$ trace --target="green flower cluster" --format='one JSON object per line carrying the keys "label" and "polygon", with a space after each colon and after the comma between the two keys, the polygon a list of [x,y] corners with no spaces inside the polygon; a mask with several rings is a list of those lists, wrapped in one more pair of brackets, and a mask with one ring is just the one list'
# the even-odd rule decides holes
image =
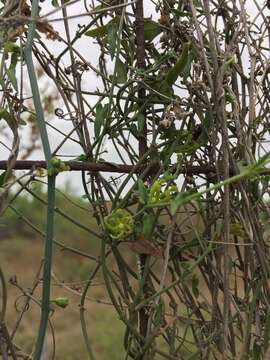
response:
{"label": "green flower cluster", "polygon": [[113,239],[121,239],[123,238],[127,235],[132,232],[134,224],[133,218],[132,215],[125,210],[123,209],[116,209],[110,214],[104,218],[105,227],[106,229],[110,234]]}
{"label": "green flower cluster", "polygon": [[56,157],[52,157],[51,162],[51,168],[48,169],[47,174],[50,176],[56,175],[61,172],[65,171],[69,171],[70,169],[70,167],[63,162],[63,161]]}
{"label": "green flower cluster", "polygon": [[166,177],[160,179],[155,181],[151,187],[149,193],[149,203],[151,204],[155,204],[159,203],[168,202],[175,197],[175,196],[178,192],[178,188],[175,184],[167,186],[163,191],[163,185],[167,184],[167,183],[169,179]]}

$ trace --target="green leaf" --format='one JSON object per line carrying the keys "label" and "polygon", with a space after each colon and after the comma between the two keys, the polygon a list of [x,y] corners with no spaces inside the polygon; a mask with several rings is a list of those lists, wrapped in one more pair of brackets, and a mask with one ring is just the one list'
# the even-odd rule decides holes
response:
{"label": "green leaf", "polygon": [[147,203],[148,195],[147,190],[142,180],[140,179],[138,179],[138,184],[139,196],[139,200],[142,204],[146,204]]}
{"label": "green leaf", "polygon": [[264,175],[266,176],[261,176],[260,180],[262,184],[262,194],[263,194],[267,191],[269,184],[270,180],[270,176],[268,175]]}
{"label": "green leaf", "polygon": [[153,321],[155,326],[157,327],[161,325],[163,321],[164,315],[164,311],[165,311],[164,307],[164,303],[159,303],[156,307],[155,309]]}
{"label": "green leaf", "polygon": [[235,264],[232,258],[229,256],[228,266],[229,270],[229,274],[232,274],[232,272],[234,268]]}
{"label": "green leaf", "polygon": [[10,53],[15,53],[20,54],[20,48],[16,43],[9,41],[5,43],[4,48],[4,52],[7,53],[12,52]]}
{"label": "green leaf", "polygon": [[264,332],[264,343],[263,345],[265,353],[268,350],[269,346],[270,330],[270,310],[268,309],[265,321]]}
{"label": "green leaf", "polygon": [[93,29],[86,32],[85,31],[85,35],[90,37],[97,38],[101,38],[107,35],[108,33],[108,24]]}
{"label": "green leaf", "polygon": [[139,135],[137,127],[135,124],[130,124],[129,129],[133,136],[137,138],[139,137]]}
{"label": "green leaf", "polygon": [[175,215],[178,209],[183,203],[184,198],[183,193],[179,193],[175,198],[175,199],[171,201],[171,211],[172,215]]}
{"label": "green leaf", "polygon": [[251,175],[255,176],[259,174],[260,172],[265,170],[266,169],[265,167],[270,161],[270,152],[268,152],[260,158],[259,158],[257,162],[256,162],[250,166],[250,171]]}
{"label": "green leaf", "polygon": [[153,83],[148,84],[157,92],[160,94],[153,93],[153,96],[152,101],[156,102],[160,102],[160,100],[163,104],[166,96],[166,98],[171,98],[173,94],[173,90],[171,85],[168,84],[166,80],[162,80],[160,83],[160,81],[156,81]]}
{"label": "green leaf", "polygon": [[6,73],[13,86],[16,91],[18,91],[17,81],[16,74],[16,67],[20,54],[20,50],[18,46],[14,43],[10,42],[7,42],[5,45],[4,51],[7,53],[12,53],[11,55],[11,59],[9,67],[6,71]]}
{"label": "green leaf", "polygon": [[80,155],[73,160],[77,161],[87,161],[88,159],[86,155],[84,154],[82,154]]}
{"label": "green leaf", "polygon": [[145,40],[150,42],[158,35],[162,32],[162,30],[159,24],[159,23],[153,21],[148,19],[145,19],[144,22],[144,34]]}
{"label": "green leaf", "polygon": [[192,240],[185,242],[181,243],[181,245],[177,246],[181,251],[190,249],[195,247],[195,248],[199,246],[200,243],[199,242],[197,238],[193,238]]}
{"label": "green leaf", "polygon": [[103,108],[102,104],[98,104],[96,108],[96,118],[94,124],[94,130],[95,138],[98,138],[100,134],[102,126],[103,126],[104,122],[105,113],[105,109]]}
{"label": "green leaf", "polygon": [[152,234],[155,222],[155,217],[153,213],[145,213],[143,217],[143,226],[142,233],[145,239],[150,239]]}
{"label": "green leaf", "polygon": [[5,109],[1,108],[0,111],[0,119],[5,119],[7,121],[11,120],[10,119],[10,115]]}
{"label": "green leaf", "polygon": [[190,74],[191,69],[191,65],[194,58],[194,55],[192,51],[189,51],[188,53],[186,66],[184,68],[181,74],[182,74],[183,78],[183,80],[186,80]]}
{"label": "green leaf", "polygon": [[145,118],[143,114],[141,113],[139,113],[137,117],[138,125],[138,131],[139,133],[143,133],[145,126]]}
{"label": "green leaf", "polygon": [[116,34],[119,26],[120,19],[119,16],[116,16],[116,17],[109,21],[107,24],[99,26],[99,27],[86,31],[85,34],[87,36],[95,38],[102,38],[107,37],[106,40],[109,44],[112,39],[109,37],[112,36],[110,33],[112,30],[112,28],[114,28],[116,32]]}
{"label": "green leaf", "polygon": [[194,142],[192,143],[187,141],[187,142],[181,145],[176,146],[176,149],[177,153],[182,154],[191,155],[196,152],[196,150],[201,146],[198,143]]}
{"label": "green leaf", "polygon": [[173,93],[171,85],[170,84],[169,85],[167,81],[163,80],[161,83],[159,90],[160,93],[165,96],[170,98],[171,97]]}
{"label": "green leaf", "polygon": [[109,47],[109,51],[112,59],[114,58],[116,47],[117,42],[118,24],[114,21],[115,22],[110,22],[108,25],[108,32],[106,40],[107,40]]}
{"label": "green leaf", "polygon": [[181,54],[178,60],[174,66],[169,70],[167,75],[166,78],[167,83],[172,86],[180,75],[182,74],[183,75],[187,66],[190,66],[189,61],[190,63],[191,59],[189,56],[190,43],[185,43]]}
{"label": "green leaf", "polygon": [[197,141],[200,145],[202,145],[206,144],[209,140],[209,131],[211,126],[211,122],[210,117],[208,112],[206,110],[206,112],[203,119],[202,120],[202,131]]}
{"label": "green leaf", "polygon": [[261,345],[259,343],[255,342],[254,341],[252,356],[252,360],[260,360],[261,358]]}
{"label": "green leaf", "polygon": [[228,103],[232,104],[233,103],[233,99],[231,95],[227,92],[226,94],[225,92],[225,97],[226,103]]}
{"label": "green leaf", "polygon": [[11,66],[6,70],[6,73],[12,85],[17,92],[18,90],[16,74],[16,70],[15,67]]}
{"label": "green leaf", "polygon": [[116,62],[116,83],[118,84],[122,84],[126,83],[127,79],[127,71],[126,67],[123,62],[119,59]]}
{"label": "green leaf", "polygon": [[171,11],[175,14],[177,18],[184,17],[192,17],[192,13],[187,11],[182,11],[178,9],[171,9]]}
{"label": "green leaf", "polygon": [[0,108],[0,120],[3,119],[7,122],[11,129],[12,128],[13,128],[18,125],[17,124],[15,119],[6,109],[2,108]]}
{"label": "green leaf", "polygon": [[0,178],[0,187],[3,187],[6,174],[6,171],[5,171],[1,173]]}
{"label": "green leaf", "polygon": [[202,4],[201,0],[194,0],[193,2],[196,8],[202,8],[203,7]]}
{"label": "green leaf", "polygon": [[198,200],[200,199],[200,193],[194,192],[181,192],[183,193],[179,193],[171,202],[171,212],[174,216],[179,208],[180,207],[186,204],[195,199]]}
{"label": "green leaf", "polygon": [[196,299],[197,297],[198,299],[199,293],[199,288],[198,290],[199,280],[196,274],[195,273],[192,277],[192,291]]}

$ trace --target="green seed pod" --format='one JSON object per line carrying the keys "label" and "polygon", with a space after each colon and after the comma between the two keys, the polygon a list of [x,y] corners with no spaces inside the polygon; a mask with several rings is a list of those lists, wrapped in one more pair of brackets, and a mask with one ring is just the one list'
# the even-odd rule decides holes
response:
{"label": "green seed pod", "polygon": [[62,308],[66,308],[67,307],[69,303],[69,299],[65,297],[59,297],[57,298],[49,301],[54,304],[55,304],[60,307]]}

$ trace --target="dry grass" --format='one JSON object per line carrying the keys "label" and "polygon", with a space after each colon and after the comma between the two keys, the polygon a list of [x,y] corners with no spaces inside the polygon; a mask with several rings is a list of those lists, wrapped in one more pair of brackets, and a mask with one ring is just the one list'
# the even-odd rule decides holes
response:
{"label": "dry grass", "polygon": [[[56,355],[55,359],[76,360],[87,358],[85,347],[83,340],[80,322],[79,305],[80,297],[58,286],[53,286],[51,299],[61,296],[65,296],[69,298],[69,304],[67,308],[63,309],[57,307],[54,312],[51,318],[56,340]],[[122,352],[122,347],[121,340],[123,337],[123,328],[120,321],[116,317],[114,309],[109,305],[99,304],[87,300],[85,308],[88,329],[94,351],[97,355],[97,359],[104,360],[109,358],[113,360],[121,358]],[[32,287],[34,279],[40,265],[40,261],[42,254],[42,242],[37,239],[33,240],[17,239],[9,239],[0,241],[1,264],[5,270],[5,275],[7,280],[15,275],[20,286],[26,290]],[[31,301],[31,306],[25,314],[16,334],[15,343],[19,345],[26,353],[32,353],[34,343],[38,328],[40,313],[39,307]],[[83,277],[86,279],[87,269],[90,269],[92,263],[83,264],[85,274],[80,273],[82,266],[81,262],[74,257],[65,255],[65,257],[56,249],[54,261],[54,270],[61,280],[62,272],[69,269],[68,277],[70,281],[79,280]],[[8,327],[10,331],[14,328],[18,315],[13,304],[17,303],[18,310],[22,308],[24,301],[19,290],[8,282],[8,297],[7,320]],[[89,296],[103,299],[107,297],[102,286],[96,286],[90,291]],[[47,352],[52,353],[52,337],[48,330],[47,343]],[[40,296],[40,285],[34,295],[38,300]]]}

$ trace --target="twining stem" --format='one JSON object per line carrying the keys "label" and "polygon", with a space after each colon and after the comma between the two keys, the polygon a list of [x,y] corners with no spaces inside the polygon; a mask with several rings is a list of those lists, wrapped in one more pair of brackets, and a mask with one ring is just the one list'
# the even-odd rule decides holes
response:
{"label": "twining stem", "polygon": [[[39,330],[33,360],[40,360],[42,353],[50,309],[50,290],[51,274],[52,254],[54,227],[54,218],[55,196],[55,175],[48,176],[48,199],[47,216],[46,233],[44,255],[43,282],[41,309],[42,310]],[[29,25],[26,47],[24,54],[29,76],[30,83],[31,87],[36,115],[37,124],[40,132],[43,149],[48,170],[51,167],[51,151],[47,132],[45,122],[44,114],[40,97],[38,85],[33,62],[32,55],[32,49],[35,30],[35,22],[33,19]],[[34,19],[38,16],[38,0],[32,0],[31,18]]]}
{"label": "twining stem", "polygon": [[0,268],[0,280],[2,291],[1,296],[2,300],[2,304],[0,314],[0,325],[4,320],[6,311],[7,299],[7,291],[5,279],[4,274],[1,267]]}
{"label": "twining stem", "polygon": [[[136,47],[137,65],[138,69],[145,70],[145,47],[144,24],[144,19],[143,0],[138,0],[136,4],[135,11]],[[144,123],[141,132],[139,136],[139,159],[142,159],[147,152],[147,132],[146,111],[144,110],[142,114],[144,117]],[[142,307],[139,311],[139,329],[140,335],[144,338],[147,336],[148,330],[149,315],[147,307]],[[145,100],[146,94],[144,86],[145,85],[139,84],[138,93],[138,98],[140,101],[138,105],[141,107]],[[142,253],[139,257],[140,267],[139,271],[140,271],[142,275],[145,271],[148,255]],[[147,298],[147,275],[146,280],[142,290],[143,294],[143,298]],[[143,358],[143,354],[141,358]]]}

